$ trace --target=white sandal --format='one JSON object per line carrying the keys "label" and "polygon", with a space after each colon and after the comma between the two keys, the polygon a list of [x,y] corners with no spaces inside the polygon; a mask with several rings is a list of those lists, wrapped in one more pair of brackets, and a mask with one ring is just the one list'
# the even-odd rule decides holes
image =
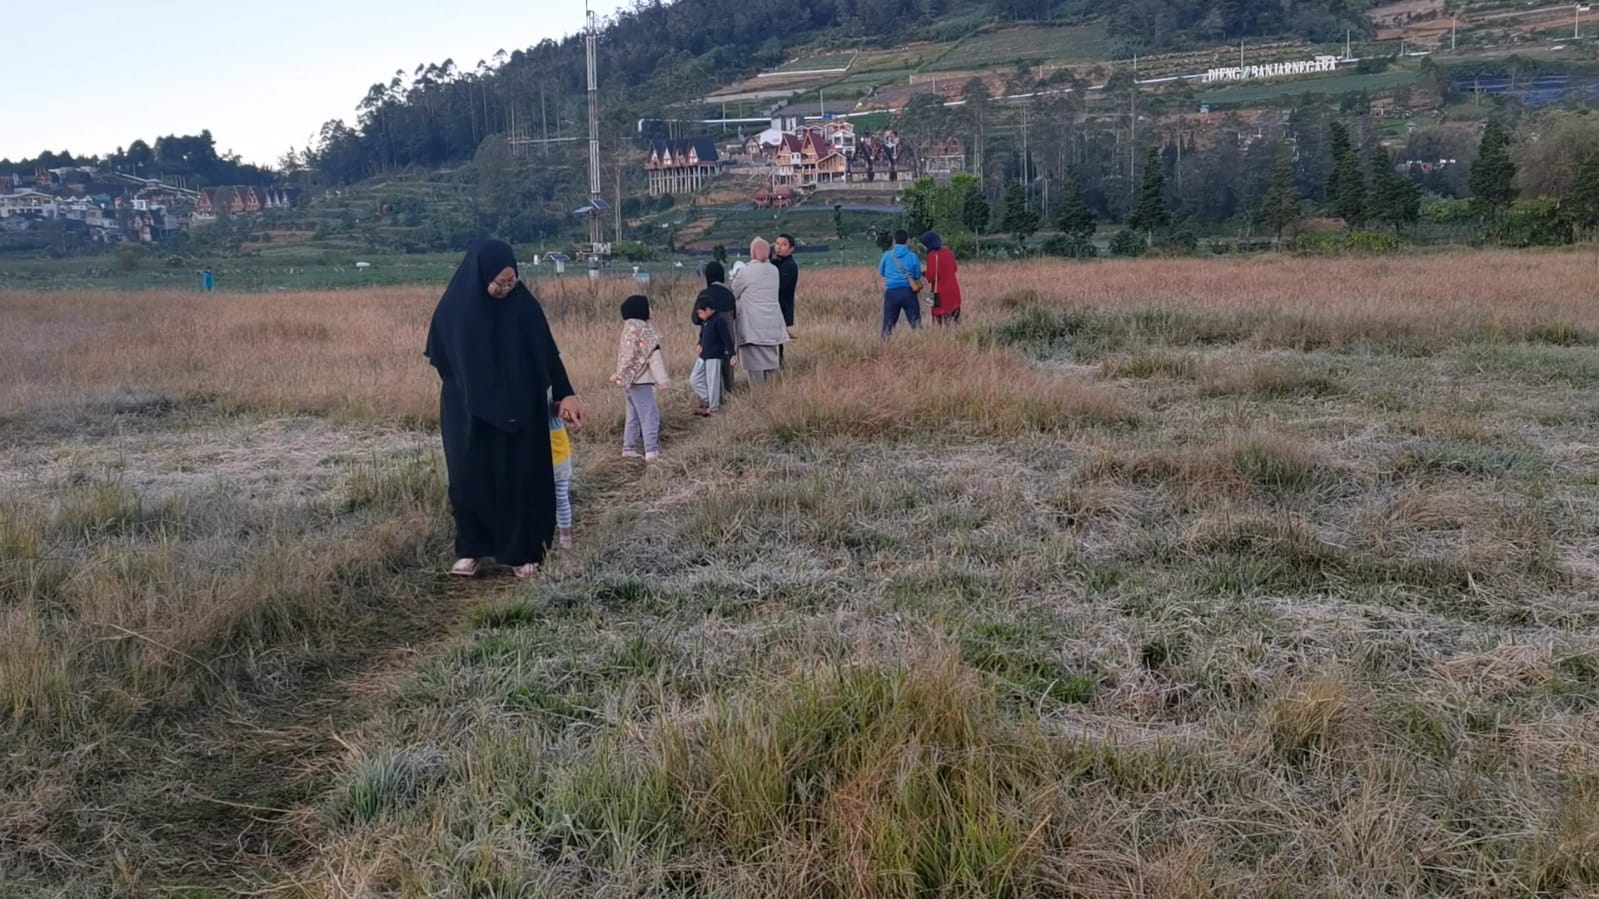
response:
{"label": "white sandal", "polygon": [[476,559],[472,558],[461,558],[456,561],[450,569],[449,573],[454,576],[466,578],[474,577],[478,572],[478,563]]}
{"label": "white sandal", "polygon": [[522,565],[514,567],[513,571],[516,577],[523,579],[535,577],[539,571],[539,567],[538,563],[527,563]]}

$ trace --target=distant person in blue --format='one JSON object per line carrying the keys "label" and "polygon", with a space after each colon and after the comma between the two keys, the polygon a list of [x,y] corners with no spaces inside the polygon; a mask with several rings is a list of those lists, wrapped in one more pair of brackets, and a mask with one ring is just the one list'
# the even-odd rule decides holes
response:
{"label": "distant person in blue", "polygon": [[211,269],[208,268],[203,271],[201,278],[203,291],[210,292],[214,290],[215,281],[213,273]]}
{"label": "distant person in blue", "polygon": [[884,285],[882,336],[886,338],[896,327],[901,311],[912,329],[919,329],[921,318],[918,293],[921,286],[921,264],[916,254],[907,247],[908,233],[901,228],[894,233],[894,244],[883,256],[879,265],[879,275]]}

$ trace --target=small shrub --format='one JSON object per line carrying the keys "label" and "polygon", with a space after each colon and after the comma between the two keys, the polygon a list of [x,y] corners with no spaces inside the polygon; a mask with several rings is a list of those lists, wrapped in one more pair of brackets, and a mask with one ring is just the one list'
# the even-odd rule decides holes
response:
{"label": "small shrub", "polygon": [[1590,345],[1596,342],[1595,335],[1566,320],[1535,325],[1527,331],[1526,340],[1531,343],[1539,343],[1565,347]]}
{"label": "small shrub", "polygon": [[1361,231],[1345,235],[1334,233],[1312,233],[1300,235],[1294,242],[1295,252],[1305,255],[1330,256],[1345,255],[1390,255],[1404,251],[1409,245],[1404,239],[1392,234]]}
{"label": "small shrub", "polygon": [[126,242],[119,245],[115,252],[115,266],[118,271],[124,273],[131,273],[137,271],[141,267],[144,255],[140,247],[135,244]]}
{"label": "small shrub", "polygon": [[1197,360],[1191,355],[1181,355],[1151,350],[1145,350],[1127,356],[1109,360],[1101,364],[1101,376],[1107,378],[1149,379],[1154,378],[1187,379],[1194,377],[1198,369]]}
{"label": "small shrub", "polygon": [[1237,443],[1231,448],[1230,457],[1233,466],[1240,475],[1251,482],[1271,490],[1294,490],[1314,488],[1330,481],[1330,474],[1326,468],[1301,446],[1283,438],[1258,436]]}
{"label": "small shrub", "polygon": [[1098,249],[1091,239],[1081,238],[1065,235],[1055,235],[1047,240],[1043,246],[1043,252],[1048,255],[1066,258],[1095,258],[1098,254]]}
{"label": "small shrub", "polygon": [[1372,232],[1356,232],[1347,236],[1343,242],[1343,250],[1348,253],[1360,255],[1388,255],[1401,252],[1407,248],[1407,242],[1395,235]]}
{"label": "small shrub", "polygon": [[1430,441],[1412,445],[1401,453],[1396,468],[1399,473],[1446,473],[1486,478],[1494,478],[1536,472],[1543,467],[1542,460],[1531,454],[1511,448],[1494,446],[1484,446],[1457,441]]}
{"label": "small shrub", "polygon": [[1114,236],[1109,247],[1111,254],[1118,257],[1133,258],[1144,256],[1148,248],[1146,238],[1138,232],[1127,229],[1123,229]]}
{"label": "small shrub", "polygon": [[446,762],[443,751],[430,745],[406,749],[389,750],[355,760],[346,776],[345,781],[331,799],[327,811],[330,821],[340,825],[363,825],[375,821],[388,811],[409,805],[429,789],[441,782],[446,772]]}
{"label": "small shrub", "polygon": [[1573,230],[1570,223],[1570,218],[1559,199],[1546,197],[1540,197],[1516,202],[1504,217],[1500,232],[1500,240],[1504,245],[1514,247],[1557,246],[1569,244],[1573,239]]}
{"label": "small shrub", "polygon": [[1318,678],[1280,698],[1269,710],[1268,728],[1273,751],[1281,760],[1293,764],[1305,762],[1317,755],[1334,753],[1355,734],[1359,707],[1342,682],[1331,678]]}
{"label": "small shrub", "polygon": [[1158,245],[1159,249],[1163,255],[1172,256],[1190,256],[1196,254],[1199,248],[1199,238],[1194,232],[1185,229],[1176,232],[1162,239]]}

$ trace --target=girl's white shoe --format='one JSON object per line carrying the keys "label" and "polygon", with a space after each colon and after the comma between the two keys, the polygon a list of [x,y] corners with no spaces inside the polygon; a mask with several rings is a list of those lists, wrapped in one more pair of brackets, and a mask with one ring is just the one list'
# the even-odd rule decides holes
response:
{"label": "girl's white shoe", "polygon": [[524,579],[532,578],[538,574],[540,566],[536,563],[527,563],[522,565],[514,567],[513,571],[516,577]]}
{"label": "girl's white shoe", "polygon": [[477,574],[478,568],[477,560],[472,558],[461,558],[456,561],[450,569],[450,574],[454,576],[463,577],[473,577]]}

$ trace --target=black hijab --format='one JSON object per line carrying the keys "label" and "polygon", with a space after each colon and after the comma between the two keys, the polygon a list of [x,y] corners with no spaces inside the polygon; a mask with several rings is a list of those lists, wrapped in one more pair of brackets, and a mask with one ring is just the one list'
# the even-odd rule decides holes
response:
{"label": "black hijab", "polygon": [[555,350],[537,300],[520,280],[505,299],[492,298],[486,290],[505,268],[517,269],[513,249],[503,241],[489,240],[472,245],[435,309],[424,352],[443,378],[460,384],[469,414],[504,430],[518,430],[534,418],[535,401],[542,407],[549,382],[547,355]]}
{"label": "black hijab", "polygon": [[707,262],[704,270],[707,287],[698,294],[694,307],[693,320],[696,325],[704,324],[698,317],[698,309],[709,308],[716,314],[735,314],[736,300],[730,288],[724,284],[725,270],[721,263],[715,261]]}
{"label": "black hijab", "polygon": [[642,295],[633,295],[624,300],[620,308],[621,315],[624,320],[634,319],[648,322],[650,315],[650,308],[648,298]]}
{"label": "black hijab", "polygon": [[919,242],[930,252],[940,250],[943,246],[940,235],[936,231],[929,230],[919,237]]}

